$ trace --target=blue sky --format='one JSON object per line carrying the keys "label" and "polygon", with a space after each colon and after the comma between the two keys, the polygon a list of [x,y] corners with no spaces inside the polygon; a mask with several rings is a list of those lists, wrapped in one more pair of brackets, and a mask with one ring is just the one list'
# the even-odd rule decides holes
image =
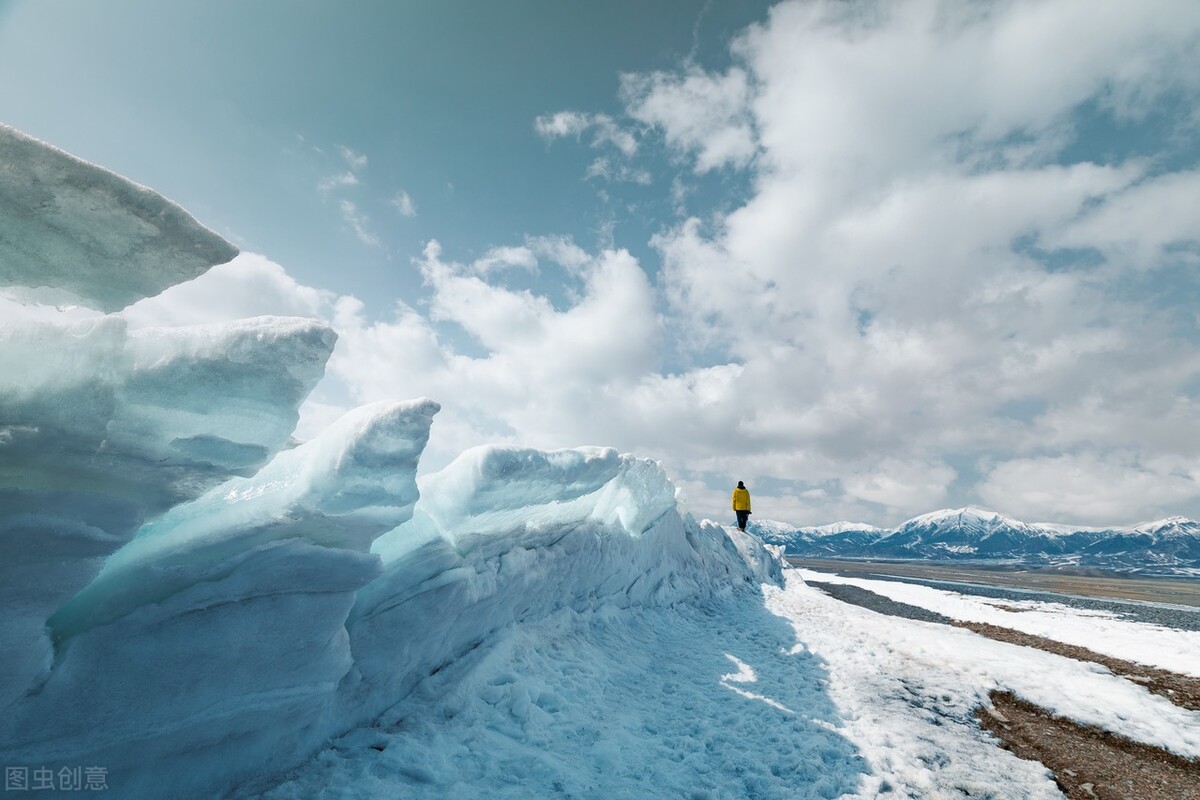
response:
{"label": "blue sky", "polygon": [[[350,7],[331,2],[209,0],[163,3],[150,0],[18,2],[0,2],[0,104],[9,123],[159,190],[244,248],[267,254],[304,282],[374,300],[417,293],[421,279],[408,263],[428,239],[437,238],[456,256],[468,259],[537,231],[569,235],[582,245],[614,241],[646,255],[648,239],[671,211],[663,187],[605,186],[582,179],[592,159],[588,148],[553,146],[533,132],[536,117],[570,107],[619,114],[619,73],[671,68],[690,57],[720,66],[730,61],[725,43],[735,31],[766,15],[767,3],[641,2],[362,2]],[[350,173],[343,149],[368,157],[353,186],[320,193],[319,183]],[[409,195],[416,214],[407,218],[391,203],[401,191]],[[653,175],[669,187],[671,174],[663,157]],[[360,230],[340,210],[343,199],[354,204]],[[622,213],[632,201],[642,213]]]}
{"label": "blue sky", "polygon": [[347,406],[384,397],[432,396],[444,405],[423,468],[434,469],[469,445],[503,439],[547,448],[601,443],[663,460],[700,515],[721,515],[734,480],[748,481],[760,516],[811,525],[849,518],[886,525],[937,507],[977,504],[1027,519],[1117,524],[1173,514],[1200,516],[1200,170],[1200,6],[1193,2],[888,2],[340,3],[0,0],[0,120],[159,190],[244,249],[238,261],[126,311],[132,324],[181,324],[268,312],[322,316],[342,335],[326,380],[304,410],[300,434],[311,434]]}

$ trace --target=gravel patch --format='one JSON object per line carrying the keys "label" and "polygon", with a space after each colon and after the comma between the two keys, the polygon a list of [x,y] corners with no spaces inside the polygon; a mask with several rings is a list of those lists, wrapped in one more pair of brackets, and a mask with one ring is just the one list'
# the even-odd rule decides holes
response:
{"label": "gravel patch", "polygon": [[945,615],[916,606],[896,601],[865,589],[853,585],[820,582],[806,579],[805,584],[819,589],[835,599],[872,610],[881,613],[918,621],[949,624],[954,621]]}
{"label": "gravel patch", "polygon": [[1004,692],[991,692],[992,709],[979,709],[976,714],[982,728],[1000,739],[1003,747],[1019,757],[1040,762],[1052,772],[1059,787],[1070,800],[1197,800],[1200,796],[1200,762],[1183,758],[1161,749],[1145,745],[1090,726],[1081,725]]}

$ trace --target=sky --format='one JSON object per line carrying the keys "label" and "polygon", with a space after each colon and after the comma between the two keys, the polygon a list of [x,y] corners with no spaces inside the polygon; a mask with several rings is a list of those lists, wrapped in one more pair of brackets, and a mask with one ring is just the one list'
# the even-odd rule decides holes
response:
{"label": "sky", "polygon": [[427,396],[443,404],[421,470],[429,473],[477,443],[512,442],[544,448],[603,445],[662,460],[697,515],[725,519],[734,482],[750,486],[756,517],[812,526],[845,519],[887,526],[936,508],[978,505],[1026,520],[1118,525],[1200,512],[1200,8],[1194,0],[859,1],[475,2],[0,0],[0,120],[162,192],[243,250],[234,262],[123,311],[133,325],[186,324],[273,313],[321,317],[341,336],[325,378],[303,409],[298,437],[310,437],[344,410],[370,400]]}

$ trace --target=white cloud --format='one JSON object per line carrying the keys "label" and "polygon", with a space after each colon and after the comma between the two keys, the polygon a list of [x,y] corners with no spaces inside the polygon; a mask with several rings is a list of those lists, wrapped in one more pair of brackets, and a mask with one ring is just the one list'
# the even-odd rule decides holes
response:
{"label": "white cloud", "polygon": [[843,481],[846,493],[852,497],[882,505],[893,511],[898,510],[902,513],[914,508],[936,508],[945,501],[949,484],[958,473],[944,463],[884,459],[867,471],[848,476]]}
{"label": "white cloud", "polygon": [[609,181],[631,183],[642,185],[648,185],[652,183],[652,174],[644,168],[634,168],[627,164],[614,164],[612,159],[605,157],[599,157],[590,164],[585,174],[589,178],[599,178]]}
{"label": "white cloud", "polygon": [[343,219],[358,239],[364,244],[371,246],[376,246],[380,244],[379,238],[369,230],[369,218],[359,210],[355,203],[347,199],[339,200],[339,206]]}
{"label": "white cloud", "polygon": [[528,247],[521,246],[517,247],[498,247],[492,248],[482,257],[472,263],[472,269],[478,273],[485,274],[501,269],[513,267],[536,273],[538,266],[538,259]]}
{"label": "white cloud", "polygon": [[[402,304],[391,320],[368,321],[358,301],[341,301],[334,325],[342,335],[329,372],[349,387],[360,402],[388,397],[432,396],[444,404],[429,462],[442,464],[464,447],[483,442],[515,439],[531,445],[551,447],[601,443],[619,445],[630,441],[623,431],[640,417],[642,409],[630,400],[630,387],[657,369],[658,325],[652,287],[636,261],[624,251],[607,251],[591,257],[578,273],[581,283],[576,301],[559,311],[546,298],[528,291],[515,291],[487,282],[490,272],[444,260],[439,244],[431,241],[418,265],[431,292],[429,318]],[[449,324],[463,330],[481,345],[485,355],[468,358],[449,345],[436,326]],[[581,252],[567,241],[544,239],[532,243],[571,262]]]}
{"label": "white cloud", "polygon": [[597,148],[611,146],[622,156],[628,158],[634,156],[638,150],[638,140],[632,132],[618,124],[613,118],[605,114],[589,114],[573,111],[562,111],[537,117],[534,124],[535,130],[541,137],[547,140],[568,137],[579,139],[588,131],[593,131],[591,146]]}
{"label": "white cloud", "polygon": [[351,170],[356,173],[360,172],[367,166],[368,160],[367,156],[348,147],[344,146],[339,146],[339,151],[343,159]]}
{"label": "white cloud", "polygon": [[[685,219],[653,239],[662,267],[648,270],[620,248],[588,253],[567,237],[531,237],[497,246],[472,263],[455,263],[433,242],[417,262],[428,296],[375,320],[360,301],[298,286],[273,265],[257,264],[242,277],[224,269],[199,305],[233,312],[264,303],[330,318],[341,335],[328,376],[344,390],[319,398],[305,416],[316,424],[341,402],[427,395],[442,402],[426,470],[481,441],[514,441],[549,447],[602,443],[661,459],[679,476],[697,513],[722,518],[732,480],[745,479],[754,491],[756,516],[812,525],[847,517],[885,525],[943,504],[983,503],[1019,517],[1112,524],[1180,512],[1200,517],[1198,317],[1167,284],[1136,294],[1130,282],[1155,280],[1165,260],[1186,261],[1196,240],[1196,164],[1174,172],[1152,158],[1066,159],[1067,145],[1084,145],[1080,104],[1135,126],[1169,111],[1167,99],[1192,108],[1200,79],[1192,69],[1200,36],[1200,3],[1164,1],[1160,7],[1075,0],[964,3],[934,0],[851,2],[784,2],[734,42],[734,66],[716,73],[693,67],[623,78],[627,118],[570,110],[537,118],[534,129],[548,140],[572,137],[593,148],[595,176],[620,176],[647,136],[659,136],[683,171],[744,170],[751,196],[728,212]],[[349,227],[367,244],[379,243],[361,210],[347,199],[338,206]],[[157,308],[131,308],[132,314],[199,314],[167,292]],[[526,291],[500,285],[514,267],[539,274]],[[343,153],[350,176],[366,167]]]}
{"label": "white cloud", "polygon": [[703,173],[724,165],[745,166],[753,157],[757,150],[752,117],[749,111],[750,89],[746,72],[736,67],[722,75],[705,73],[694,69],[683,75],[659,72],[647,75],[627,74],[622,77],[622,93],[630,116],[644,123],[661,128],[669,144],[682,150],[696,152],[696,172]]}
{"label": "white cloud", "polygon": [[353,187],[359,185],[359,179],[351,172],[347,171],[326,177],[318,183],[318,191],[323,194],[327,194],[338,189]]}
{"label": "white cloud", "polygon": [[1165,260],[1186,257],[1194,264],[1200,264],[1200,215],[1196,211],[1200,196],[1200,170],[1164,174],[1108,196],[1046,242],[1048,246],[1072,248],[1096,248],[1122,267],[1149,269],[1161,265]]}
{"label": "white cloud", "polygon": [[173,286],[156,296],[139,301],[120,312],[133,328],[233,321],[261,315],[293,316],[329,319],[336,299],[336,294],[299,284],[278,264],[259,254],[243,252],[228,263],[216,266],[194,280]]}
{"label": "white cloud", "polygon": [[415,217],[417,213],[415,203],[407,191],[403,190],[399,190],[388,200],[388,204],[395,208],[403,217]]}
{"label": "white cloud", "polygon": [[575,243],[570,237],[562,236],[533,236],[525,238],[526,246],[539,258],[544,258],[564,267],[570,272],[577,275],[581,274],[583,269],[590,263],[592,257]]}
{"label": "white cloud", "polygon": [[368,162],[367,156],[357,152],[345,146],[339,146],[338,150],[348,168],[322,179],[318,184],[318,189],[321,194],[325,195],[338,190],[354,187],[360,184],[359,174],[364,170]]}
{"label": "white cloud", "polygon": [[[1056,163],[1062,150],[1077,139],[1078,106],[1090,100],[1131,120],[1173,92],[1195,92],[1197,79],[1183,68],[1200,43],[1200,7],[1182,2],[1151,13],[1137,6],[1078,2],[967,4],[914,0],[897,3],[789,2],[736,41],[734,67],[716,74],[687,68],[624,78],[626,113],[660,131],[667,145],[701,172],[723,166],[750,168],[755,193],[744,205],[716,218],[687,220],[653,239],[664,261],[659,284],[669,307],[668,323],[695,358],[737,365],[738,455],[723,462],[743,476],[831,484],[825,498],[777,499],[814,516],[797,522],[826,522],[848,509],[863,508],[865,520],[889,524],[943,502],[970,503],[946,458],[1024,459],[1039,448],[1057,448],[1064,459],[1087,448],[1125,448],[1145,461],[1180,451],[1169,430],[1187,431],[1200,369],[1177,313],[1129,296],[1126,270],[1196,258],[1195,171],[1152,175],[1148,160]],[[985,500],[1013,513],[1004,491],[1014,483],[991,480],[976,489]],[[692,452],[690,442],[680,446],[691,467],[717,474],[723,459]],[[1183,482],[1175,513],[1200,513],[1200,492]],[[1075,266],[1064,248],[1100,253]],[[709,439],[714,452],[729,446],[718,433]]]}
{"label": "white cloud", "polygon": [[592,115],[571,111],[561,111],[553,114],[539,116],[535,120],[535,131],[544,138],[551,139],[566,137],[579,137],[592,123]]}
{"label": "white cloud", "polygon": [[1042,520],[1104,525],[1143,522],[1174,515],[1180,507],[1191,503],[1200,491],[1200,473],[1194,460],[1157,457],[1144,458],[1129,452],[1100,455],[1091,450],[1058,456],[1016,459],[1003,462],[991,469],[980,488],[980,496],[995,507],[1028,520]]}
{"label": "white cloud", "polygon": [[613,145],[623,156],[632,157],[638,151],[638,141],[630,131],[622,128],[607,115],[597,115],[593,120],[597,130],[593,145],[598,147],[606,144]]}

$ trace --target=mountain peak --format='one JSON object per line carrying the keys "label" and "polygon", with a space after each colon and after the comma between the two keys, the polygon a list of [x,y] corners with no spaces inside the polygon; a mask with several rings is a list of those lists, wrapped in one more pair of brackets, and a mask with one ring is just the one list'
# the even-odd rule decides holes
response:
{"label": "mountain peak", "polygon": [[1200,523],[1183,516],[1176,515],[1151,522],[1143,523],[1128,529],[1139,533],[1154,533],[1174,531],[1200,532]]}
{"label": "mountain peak", "polygon": [[973,506],[967,506],[959,508],[938,510],[912,518],[903,523],[900,527],[918,526],[938,524],[954,521],[976,520],[981,522],[992,523],[1002,522],[1008,524],[1018,526],[1023,525],[1015,520],[993,511]]}

